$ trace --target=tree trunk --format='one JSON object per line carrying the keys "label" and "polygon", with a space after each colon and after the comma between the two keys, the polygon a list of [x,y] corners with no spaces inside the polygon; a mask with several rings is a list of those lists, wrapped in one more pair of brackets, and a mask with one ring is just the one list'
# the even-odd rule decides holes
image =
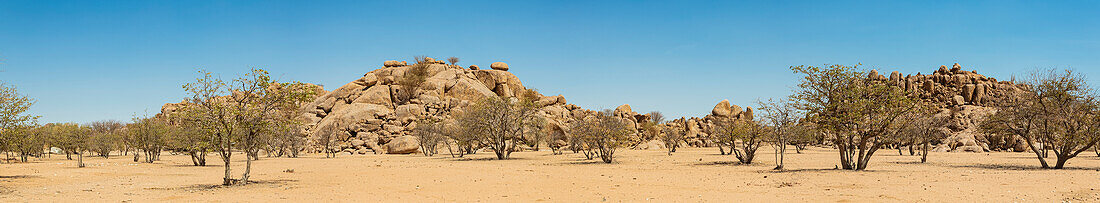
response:
{"label": "tree trunk", "polygon": [[1056,155],[1057,159],[1056,166],[1055,164],[1054,169],[1063,169],[1065,163],[1071,158],[1073,158],[1070,156],[1060,155]]}
{"label": "tree trunk", "polygon": [[921,152],[921,163],[926,163],[928,154],[929,152],[930,144],[927,142],[925,142],[922,147]]}
{"label": "tree trunk", "polygon": [[81,168],[85,167],[85,165],[82,161],[83,155],[82,157],[83,153],[82,152],[78,152],[78,167]]}
{"label": "tree trunk", "polygon": [[1028,140],[1030,148],[1032,149],[1033,153],[1035,153],[1041,164],[1042,168],[1050,168],[1044,157],[1044,152],[1042,152],[1046,150],[1041,150],[1037,148],[1034,142],[1030,140]]}
{"label": "tree trunk", "polygon": [[246,159],[246,168],[244,173],[239,183],[240,184],[248,184],[249,180],[251,166],[252,164],[252,160]]}

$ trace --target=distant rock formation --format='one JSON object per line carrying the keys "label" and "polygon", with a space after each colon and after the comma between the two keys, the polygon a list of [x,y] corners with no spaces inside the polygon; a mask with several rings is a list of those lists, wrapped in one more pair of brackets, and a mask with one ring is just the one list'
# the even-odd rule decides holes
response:
{"label": "distant rock formation", "polygon": [[[416,153],[415,144],[408,139],[417,122],[424,119],[452,120],[451,112],[460,111],[476,101],[488,97],[514,97],[530,90],[524,87],[522,82],[508,70],[508,65],[502,62],[496,62],[491,65],[492,70],[479,70],[476,64],[467,69],[457,66],[444,65],[429,58],[427,62],[430,76],[419,90],[419,94],[407,104],[396,103],[396,93],[402,89],[396,81],[401,78],[410,66],[402,62],[387,61],[382,68],[371,71],[360,78],[319,97],[313,102],[302,107],[305,113],[303,117],[309,120],[308,130],[312,136],[316,136],[317,130],[338,124],[340,129],[351,129],[346,136],[351,139],[341,144],[343,151],[350,153]],[[546,119],[550,129],[555,133],[569,134],[569,125],[575,120],[596,113],[568,103],[563,95],[547,96],[534,92],[539,98],[536,103],[540,106],[540,115]],[[639,127],[638,121],[648,119],[648,115],[641,115],[631,110],[627,104],[616,109],[615,114],[634,127],[636,134]],[[337,121],[347,121],[352,123],[346,124]]]}

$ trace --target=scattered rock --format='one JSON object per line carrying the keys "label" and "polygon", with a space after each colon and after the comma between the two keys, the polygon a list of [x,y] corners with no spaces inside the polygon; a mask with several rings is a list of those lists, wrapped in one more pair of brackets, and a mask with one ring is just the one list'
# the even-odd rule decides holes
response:
{"label": "scattered rock", "polygon": [[496,70],[508,71],[509,69],[509,65],[503,62],[495,62],[491,64],[491,69]]}

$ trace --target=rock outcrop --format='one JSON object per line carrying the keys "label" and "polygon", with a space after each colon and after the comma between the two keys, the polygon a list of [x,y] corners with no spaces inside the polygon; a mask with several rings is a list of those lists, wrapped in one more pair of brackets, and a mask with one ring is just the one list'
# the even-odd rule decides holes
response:
{"label": "rock outcrop", "polygon": [[877,74],[877,71],[872,71],[867,78],[890,82],[888,83],[918,93],[918,97],[923,100],[938,105],[942,110],[939,116],[947,117],[948,121],[945,127],[948,131],[948,136],[937,148],[942,151],[954,151],[981,152],[994,150],[1015,151],[1027,150],[1017,147],[1022,140],[1015,138],[995,138],[978,132],[978,126],[986,117],[995,113],[997,108],[1002,106],[1004,100],[1021,91],[1025,91],[1023,86],[1009,81],[1002,81],[979,74],[975,71],[964,71],[960,64],[956,63],[952,67],[942,66],[931,74],[903,75],[895,70],[888,78]]}
{"label": "rock outcrop", "polygon": [[[318,136],[322,131],[316,130],[335,125],[341,129],[351,129],[340,137],[349,137],[340,145],[346,153],[361,153],[365,150],[370,150],[376,153],[397,154],[418,152],[411,132],[419,121],[429,119],[446,121],[452,119],[451,112],[460,111],[474,102],[487,97],[514,97],[530,91],[538,97],[536,102],[540,107],[539,115],[546,119],[548,127],[554,133],[568,134],[571,123],[575,120],[597,113],[568,103],[563,95],[546,96],[525,88],[523,84],[516,76],[509,72],[507,64],[500,62],[491,64],[492,70],[478,70],[476,64],[469,69],[437,63],[433,60],[425,60],[428,65],[429,77],[419,89],[416,96],[407,103],[398,102],[396,93],[402,89],[396,81],[404,75],[409,66],[399,63],[395,63],[401,66],[387,66],[393,62],[386,62],[384,67],[368,72],[360,78],[348,83],[302,107],[302,111],[309,112],[304,116],[309,122],[307,129],[311,136]],[[632,111],[628,104],[617,108],[616,114],[635,129],[633,133],[639,133],[639,122],[648,119],[648,115],[643,115]],[[640,144],[644,140],[637,140],[635,144]]]}

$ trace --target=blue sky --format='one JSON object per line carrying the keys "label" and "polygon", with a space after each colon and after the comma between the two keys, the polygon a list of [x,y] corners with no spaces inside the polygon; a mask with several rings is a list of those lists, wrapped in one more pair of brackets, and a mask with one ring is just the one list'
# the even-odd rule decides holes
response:
{"label": "blue sky", "polygon": [[798,78],[787,69],[791,65],[859,64],[885,72],[928,73],[939,66],[958,62],[985,75],[1005,79],[1037,68],[1066,67],[1082,71],[1096,84],[1100,70],[1100,1],[877,1],[855,2],[807,1],[305,1],[0,1],[0,79],[39,101],[31,110],[45,122],[86,122],[104,119],[129,120],[130,116],[157,113],[163,103],[180,101],[185,95],[180,85],[194,79],[196,70],[205,69],[230,77],[254,67],[266,68],[280,78],[321,84],[330,90],[351,81],[391,59],[410,60],[412,56],[460,57],[465,65],[506,61],[525,84],[549,95],[564,94],[569,102],[593,109],[612,108],[628,102],[638,112],[661,111],[672,117],[704,115],[722,98],[745,107],[760,99],[786,96]]}

